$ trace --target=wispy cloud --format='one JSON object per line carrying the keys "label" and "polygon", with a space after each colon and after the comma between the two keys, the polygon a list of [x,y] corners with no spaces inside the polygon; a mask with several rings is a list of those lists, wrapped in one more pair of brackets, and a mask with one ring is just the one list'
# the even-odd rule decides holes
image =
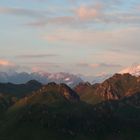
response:
{"label": "wispy cloud", "polygon": [[57,71],[59,68],[60,70],[62,65],[60,63],[50,62],[30,62],[23,65],[27,65],[31,72],[40,72],[38,71],[52,72]]}
{"label": "wispy cloud", "polygon": [[44,35],[42,38],[48,41],[52,42],[56,42],[60,41],[72,43],[77,43],[81,45],[85,45],[87,46],[89,44],[95,47],[99,46],[103,48],[109,48],[113,46],[113,48],[121,49],[134,50],[134,48],[138,50],[140,50],[139,45],[139,38],[140,28],[134,27],[134,28],[129,27],[127,28],[120,29],[116,29],[105,31],[89,31],[88,29],[86,30],[81,31],[77,31],[70,29],[72,30],[64,30],[60,32],[58,31],[54,31],[54,34],[52,31],[52,34],[48,35]]}
{"label": "wispy cloud", "polygon": [[19,55],[15,57],[27,59],[34,58],[38,58],[36,59],[40,58],[53,57],[58,57],[60,55],[54,54],[27,54],[23,55]]}
{"label": "wispy cloud", "polygon": [[25,25],[33,27],[45,27],[46,25],[46,20],[42,19],[36,21],[34,21],[27,23],[23,24]]}
{"label": "wispy cloud", "polygon": [[[33,22],[28,23],[27,25],[34,26],[38,26],[43,25],[41,26],[48,25],[68,25],[73,27],[75,26],[79,26],[81,24],[85,24],[86,22],[93,21],[97,21],[100,16],[100,14],[102,10],[102,5],[98,3],[96,4],[91,6],[91,5],[89,6],[85,5],[81,5],[78,7],[74,8],[70,8],[66,11],[68,11],[72,14],[68,15],[64,15],[63,10],[60,12],[60,15],[54,16],[50,17],[52,16],[47,17],[47,15],[41,22],[40,19]],[[61,14],[63,15],[65,16],[61,16]]]}
{"label": "wispy cloud", "polygon": [[[68,7],[66,11],[67,12],[65,12],[64,8],[60,8],[59,12],[57,12],[57,9],[54,13],[49,9],[47,10],[40,10],[28,9],[17,7],[0,7],[0,14],[8,14],[20,16],[34,17],[35,19],[34,21],[30,21],[25,23],[25,25],[37,27],[43,27],[47,25],[49,25],[54,26],[52,25],[62,26],[66,25],[72,27],[82,26],[91,24],[95,23],[102,24],[110,24],[114,23],[119,24],[130,24],[139,25],[140,23],[140,15],[138,11],[134,10],[134,8],[129,9],[129,11],[125,11],[121,10],[118,12],[119,8],[116,13],[116,11],[112,8],[119,7],[120,5],[120,0],[116,0],[111,1],[111,0],[106,1],[100,0],[99,1],[95,0],[96,1],[89,4],[84,3],[77,6]],[[38,1],[48,1],[46,0],[35,0]],[[70,13],[68,14],[64,14],[67,13]]]}
{"label": "wispy cloud", "polygon": [[81,67],[89,67],[90,65],[89,64],[84,62],[79,62],[81,63],[77,63],[76,66]]}
{"label": "wispy cloud", "polygon": [[75,65],[79,67],[84,67],[97,68],[109,68],[122,67],[122,65],[118,64],[104,63],[95,63],[91,64],[82,62]]}
{"label": "wispy cloud", "polygon": [[19,16],[36,17],[34,18],[43,18],[45,13],[44,13],[40,11],[29,9],[20,8],[14,7],[0,7],[0,14],[9,14]]}
{"label": "wispy cloud", "polygon": [[94,68],[100,68],[98,67],[106,68],[119,67],[123,67],[119,64],[112,64],[104,63],[101,63],[97,64],[91,64],[90,66]]}

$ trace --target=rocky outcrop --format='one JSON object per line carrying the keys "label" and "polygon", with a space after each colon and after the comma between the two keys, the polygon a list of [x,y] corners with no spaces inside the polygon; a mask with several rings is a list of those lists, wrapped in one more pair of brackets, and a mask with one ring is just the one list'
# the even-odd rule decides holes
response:
{"label": "rocky outcrop", "polygon": [[104,83],[91,85],[89,84],[79,84],[79,85],[75,87],[75,91],[80,95],[81,99],[87,102],[94,104],[94,100],[90,100],[98,96],[100,97],[100,101],[111,100],[116,100],[121,99],[125,97],[133,95],[135,93],[140,91],[140,78],[138,77],[133,76],[129,74],[122,74],[124,75],[119,74],[115,74],[115,75],[108,79],[103,82]]}

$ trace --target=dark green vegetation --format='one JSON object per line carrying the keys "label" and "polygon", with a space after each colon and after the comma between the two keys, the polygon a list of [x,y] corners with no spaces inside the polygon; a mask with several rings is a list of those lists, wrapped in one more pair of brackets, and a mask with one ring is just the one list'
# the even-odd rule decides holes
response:
{"label": "dark green vegetation", "polygon": [[18,84],[18,85],[10,83],[4,84],[6,83],[0,83],[0,93],[9,94],[10,96],[14,96],[19,98],[24,97],[24,96],[29,94],[34,91],[37,90],[42,87],[42,84],[34,80],[32,80],[30,81],[25,84]]}
{"label": "dark green vegetation", "polygon": [[9,84],[0,87],[1,94],[0,99],[0,140],[31,140],[29,139],[38,140],[104,140],[139,140],[140,138],[140,78],[136,78],[128,74],[122,75],[117,74],[112,77],[101,84],[92,85],[88,83],[79,84],[75,89],[75,91],[70,88],[64,84],[59,84],[51,83],[47,85],[43,86],[38,83],[34,81],[29,82],[23,86],[30,84],[35,88],[23,88],[25,92],[21,89],[21,85],[13,85],[15,86],[14,90],[9,88]]}

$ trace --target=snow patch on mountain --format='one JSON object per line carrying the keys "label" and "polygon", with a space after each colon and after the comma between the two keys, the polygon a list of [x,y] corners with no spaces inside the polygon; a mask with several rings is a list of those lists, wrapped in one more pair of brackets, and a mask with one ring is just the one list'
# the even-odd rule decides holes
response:
{"label": "snow patch on mountain", "polygon": [[44,84],[51,83],[49,82],[54,82],[59,84],[60,83],[64,83],[72,87],[75,86],[80,83],[84,81],[79,77],[76,75],[72,75],[74,74],[59,72],[61,73],[44,73],[46,72],[38,73],[28,73],[24,72],[18,73],[16,72],[11,75],[10,73],[10,75],[4,72],[0,72],[0,82],[5,83],[9,82],[11,83],[20,84],[25,83],[31,80],[36,80]]}

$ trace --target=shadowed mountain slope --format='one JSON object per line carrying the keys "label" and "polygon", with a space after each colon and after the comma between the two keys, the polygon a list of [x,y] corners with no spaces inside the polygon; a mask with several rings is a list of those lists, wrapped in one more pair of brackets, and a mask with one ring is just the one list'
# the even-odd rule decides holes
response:
{"label": "shadowed mountain slope", "polygon": [[42,87],[42,84],[34,80],[32,80],[30,81],[25,84],[19,84],[5,83],[0,83],[0,93],[4,94],[8,94],[12,96],[21,97],[23,97],[28,94],[32,92],[33,91],[37,90]]}

